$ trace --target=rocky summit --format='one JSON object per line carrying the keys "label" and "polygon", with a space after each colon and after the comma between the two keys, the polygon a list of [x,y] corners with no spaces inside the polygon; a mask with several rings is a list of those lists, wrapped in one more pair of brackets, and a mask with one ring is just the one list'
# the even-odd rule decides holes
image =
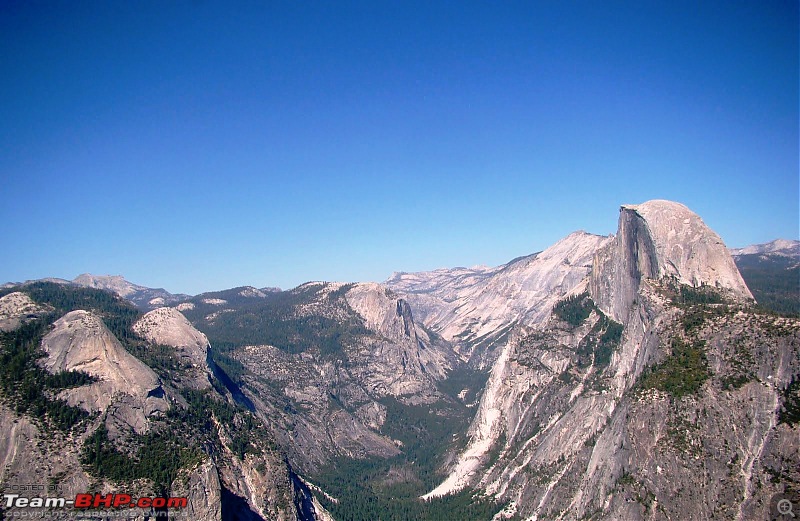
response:
{"label": "rocky summit", "polygon": [[[696,214],[680,203],[658,200],[620,207],[618,230],[612,236],[576,231],[545,250],[493,267],[449,268],[417,273],[397,272],[382,284],[310,282],[287,291],[246,286],[188,297],[139,286],[117,277],[83,275],[72,281],[48,280],[6,285],[0,291],[1,479],[3,486],[38,483],[56,486],[66,496],[91,491],[187,497],[184,514],[197,521],[260,520],[535,520],[770,519],[778,497],[795,501],[800,493],[800,258],[796,241],[780,241],[731,250]],[[127,517],[142,520],[155,513],[132,509]],[[70,518],[69,510],[52,511],[54,518]],[[19,515],[3,506],[2,516]]]}

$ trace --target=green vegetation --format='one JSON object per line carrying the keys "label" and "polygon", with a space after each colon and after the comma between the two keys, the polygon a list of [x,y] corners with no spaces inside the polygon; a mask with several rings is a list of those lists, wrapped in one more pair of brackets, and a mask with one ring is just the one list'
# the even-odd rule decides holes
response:
{"label": "green vegetation", "polygon": [[800,379],[792,378],[791,382],[783,392],[782,401],[782,405],[779,414],[779,423],[784,423],[793,426],[800,422]]}
{"label": "green vegetation", "polygon": [[131,337],[123,344],[128,352],[150,367],[163,379],[169,381],[174,380],[176,376],[187,368],[181,364],[177,356],[173,347],[163,345],[151,344],[142,339]]}
{"label": "green vegetation", "polygon": [[477,399],[481,391],[485,385],[489,377],[488,373],[465,366],[461,366],[448,373],[447,378],[437,383],[439,390],[456,400],[460,400],[459,395],[464,389],[468,390],[463,399],[464,403],[469,403]]}
{"label": "green vegetation", "polygon": [[732,309],[724,305],[692,305],[685,308],[681,318],[681,323],[683,331],[688,334],[692,334],[701,329],[707,320],[724,316],[731,313]]}
{"label": "green vegetation", "polygon": [[[93,383],[95,379],[86,373],[73,371],[50,374],[35,362],[45,355],[40,348],[42,339],[57,318],[68,312],[79,309],[88,310],[100,317],[128,351],[154,369],[164,380],[169,381],[185,369],[171,347],[150,344],[132,332],[132,326],[141,314],[135,307],[110,293],[98,290],[50,283],[37,283],[20,288],[36,302],[51,307],[52,312],[24,324],[12,332],[0,333],[0,389],[3,401],[20,414],[27,414],[48,427],[53,426],[66,432],[85,423],[90,414],[53,396],[60,390]],[[183,391],[187,406],[183,408],[175,402],[162,419],[151,418],[151,430],[145,435],[128,434],[112,442],[103,423],[85,442],[81,452],[81,462],[94,477],[123,483],[144,478],[153,483],[159,494],[167,493],[179,470],[195,464],[206,454],[220,453],[223,447],[218,431],[220,424],[224,430],[228,446],[234,456],[243,459],[246,454],[258,455],[275,447],[264,425],[250,412],[226,401],[212,390],[196,391],[187,389]],[[228,366],[234,367],[233,363],[223,357]]]}
{"label": "green vegetation", "polygon": [[628,485],[634,485],[638,483],[638,480],[631,474],[626,470],[624,470],[623,473],[617,481],[618,484],[623,486]]}
{"label": "green vegetation", "polygon": [[442,457],[453,438],[453,434],[462,432],[466,429],[469,419],[466,408],[453,409],[434,404],[413,406],[400,403],[396,399],[388,397],[380,401],[386,408],[386,422],[383,427],[383,433],[403,443],[403,453],[400,460],[391,463],[397,464],[403,461],[413,462],[417,476],[423,484],[423,488],[432,488],[437,484],[441,476],[436,472],[443,462]]}
{"label": "green vegetation", "polygon": [[757,367],[753,357],[752,347],[750,343],[753,339],[746,337],[733,339],[728,346],[733,351],[724,358],[729,366],[727,373],[720,378],[720,384],[722,389],[727,391],[740,388],[748,382],[755,379],[754,368]]}
{"label": "green vegetation", "polygon": [[[344,299],[344,294],[350,287],[346,285],[326,295],[319,304],[321,312],[315,313],[301,312],[302,307],[318,300],[320,286],[313,285],[286,292],[269,293],[263,298],[243,298],[229,292],[203,295],[192,300],[196,308],[184,312],[188,319],[208,336],[214,350],[214,359],[221,367],[229,369],[230,357],[226,360],[224,355],[237,347],[248,345],[272,345],[290,353],[299,353],[308,350],[318,350],[325,356],[338,356],[344,346],[353,344],[359,336],[369,333],[356,313],[352,312]],[[223,298],[229,303],[222,306],[212,305],[202,302],[208,298]],[[349,311],[348,316],[326,317],[325,310]],[[205,320],[206,315],[221,312],[212,320]],[[228,374],[235,380],[235,369]],[[232,311],[219,312],[224,309]]]}
{"label": "green vegetation", "polygon": [[570,325],[576,327],[583,323],[590,315],[595,308],[594,304],[590,298],[587,292],[581,293],[583,294],[568,297],[556,303],[553,309],[553,314]]}
{"label": "green vegetation", "polygon": [[330,494],[338,499],[338,503],[334,503],[323,496],[319,498],[325,508],[339,521],[362,521],[366,520],[399,521],[413,520],[418,521],[483,521],[491,519],[502,507],[493,500],[483,497],[468,489],[452,495],[425,501],[417,497],[426,491],[416,482],[410,482],[386,485],[385,478],[391,467],[383,460],[374,459],[362,460],[341,459],[334,464],[337,471],[321,478],[319,484]]}
{"label": "green vegetation", "polygon": [[602,313],[598,311],[599,319],[592,328],[590,332],[580,342],[577,350],[579,367],[587,367],[592,364],[599,368],[603,368],[609,365],[613,351],[619,347],[624,329],[622,325],[607,317]]}
{"label": "green vegetation", "polygon": [[619,346],[624,328],[622,324],[616,322],[604,316],[602,322],[606,322],[604,331],[600,338],[597,348],[595,350],[595,365],[600,366],[607,366],[610,362],[612,352]]}
{"label": "green vegetation", "polygon": [[752,374],[738,373],[733,375],[724,377],[720,379],[720,385],[723,390],[728,391],[738,389],[745,385],[747,383],[753,380]]}
{"label": "green vegetation", "polygon": [[18,414],[26,414],[46,425],[51,425],[67,433],[90,415],[80,408],[68,405],[65,401],[54,397],[59,390],[65,389],[93,382],[93,378],[86,373],[74,371],[63,372],[52,375],[39,366],[36,361],[44,356],[40,347],[42,339],[55,317],[51,314],[22,325],[14,331],[0,333],[0,386],[3,401]]}
{"label": "green vegetation", "polygon": [[689,343],[677,336],[672,339],[671,346],[671,353],[664,361],[650,369],[640,380],[641,387],[645,389],[655,388],[667,392],[677,398],[697,392],[711,375],[709,370],[704,348],[705,342],[699,340]]}
{"label": "green vegetation", "polygon": [[211,357],[215,364],[237,385],[241,385],[243,382],[243,376],[246,374],[247,370],[243,364],[228,354],[232,348],[227,350],[220,348],[215,348],[212,343],[211,353]]}
{"label": "green vegetation", "polygon": [[665,296],[671,300],[673,305],[682,310],[681,324],[685,333],[691,334],[700,329],[708,319],[723,316],[731,313],[733,309],[725,300],[719,291],[707,285],[702,285],[694,287],[683,284],[674,279],[664,279],[662,288]]}
{"label": "green vegetation", "polygon": [[68,389],[90,384],[98,380],[91,375],[82,371],[73,371],[64,371],[54,374],[47,373],[43,381],[46,388],[58,390]]}
{"label": "green vegetation", "polygon": [[[131,354],[153,369],[163,380],[172,381],[186,368],[181,365],[172,347],[151,344],[133,332],[132,325],[143,315],[134,305],[109,292],[91,288],[85,288],[47,282],[39,282],[23,287],[22,291],[28,294],[34,302],[52,307],[55,311],[49,319],[48,324],[58,317],[74,310],[87,310],[100,317],[111,332]],[[78,382],[72,382],[71,386],[82,385]]]}
{"label": "green vegetation", "polygon": [[679,304],[687,305],[700,304],[719,304],[723,303],[723,299],[720,293],[716,290],[706,285],[702,285],[693,287],[681,283],[678,288],[678,293],[675,302]]}
{"label": "green vegetation", "polygon": [[756,300],[760,309],[785,316],[800,317],[800,268],[791,257],[772,256],[766,260],[759,255],[745,255],[736,258],[737,267]]}
{"label": "green vegetation", "polygon": [[238,458],[243,459],[247,453],[256,455],[261,454],[261,447],[273,449],[274,444],[262,422],[249,411],[221,399],[211,391],[186,390],[184,394],[189,406],[184,409],[175,407],[169,411],[168,418],[176,425],[191,425],[193,429],[192,437],[195,443],[212,444],[218,444],[217,427],[213,419],[225,426],[227,433],[231,439],[231,443],[228,447]]}
{"label": "green vegetation", "polygon": [[53,307],[59,316],[74,310],[85,310],[90,311],[101,317],[111,332],[124,344],[130,338],[138,338],[132,331],[131,326],[141,316],[141,312],[132,304],[109,292],[91,288],[85,288],[46,282],[38,282],[21,288],[35,302]]}
{"label": "green vegetation", "polygon": [[[173,407],[162,421],[154,423],[151,431],[143,435],[134,435],[122,442],[113,443],[109,440],[106,428],[102,424],[86,441],[82,449],[81,462],[89,473],[98,478],[106,478],[115,482],[130,482],[137,479],[146,479],[153,483],[159,494],[166,494],[180,469],[190,467],[202,460],[204,453],[219,453],[223,448],[217,432],[218,425],[222,425],[231,441],[227,447],[241,460],[248,454],[260,455],[263,448],[274,449],[274,445],[262,423],[252,413],[223,400],[211,391],[185,390],[188,407]],[[129,450],[119,450],[118,445],[126,445]]]}
{"label": "green vegetation", "polygon": [[147,479],[155,485],[158,494],[166,495],[180,468],[186,467],[199,461],[200,453],[187,446],[184,439],[172,430],[164,430],[135,437],[133,443],[137,448],[133,456],[120,451],[109,439],[105,426],[101,425],[85,442],[81,455],[81,462],[93,476],[107,478],[116,482],[129,482],[142,478]]}
{"label": "green vegetation", "polygon": [[339,458],[313,477],[313,481],[339,500],[337,504],[320,498],[326,508],[340,521],[373,519],[390,520],[487,520],[500,510],[501,506],[468,490],[449,496],[429,501],[421,501],[418,497],[436,486],[444,477],[436,471],[442,466],[446,447],[452,442],[454,433],[463,431],[469,419],[465,409],[453,409],[443,405],[413,406],[403,405],[391,397],[381,401],[387,408],[387,420],[382,430],[384,434],[402,442],[402,454],[389,459],[371,458],[360,460]]}

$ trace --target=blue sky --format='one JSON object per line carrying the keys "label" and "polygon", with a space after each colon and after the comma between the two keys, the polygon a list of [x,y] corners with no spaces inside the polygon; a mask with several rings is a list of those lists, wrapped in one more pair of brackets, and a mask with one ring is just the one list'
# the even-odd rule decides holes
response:
{"label": "blue sky", "polygon": [[772,2],[224,2],[175,0],[170,2],[59,2],[7,1],[0,3],[0,235],[3,245],[0,280],[21,280],[51,276],[71,278],[82,272],[120,274],[137,283],[191,293],[242,285],[291,287],[308,280],[383,280],[393,272],[479,264],[495,265],[543,249],[577,228],[601,234],[615,233],[619,205],[659,198],[678,200],[693,209],[733,247],[798,236],[798,44],[798,2]]}

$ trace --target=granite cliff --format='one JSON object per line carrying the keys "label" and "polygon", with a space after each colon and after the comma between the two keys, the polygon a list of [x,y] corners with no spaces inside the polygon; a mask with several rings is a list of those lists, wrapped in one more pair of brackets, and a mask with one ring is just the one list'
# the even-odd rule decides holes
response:
{"label": "granite cliff", "polygon": [[723,291],[731,297],[752,301],[752,295],[743,280],[731,256],[720,237],[703,223],[700,217],[681,204],[669,201],[656,200],[637,205],[625,205],[621,206],[618,232],[614,240],[596,252],[589,286],[590,292],[598,306],[611,317],[624,323],[643,279],[660,280],[668,277],[681,284],[692,286],[708,285]]}

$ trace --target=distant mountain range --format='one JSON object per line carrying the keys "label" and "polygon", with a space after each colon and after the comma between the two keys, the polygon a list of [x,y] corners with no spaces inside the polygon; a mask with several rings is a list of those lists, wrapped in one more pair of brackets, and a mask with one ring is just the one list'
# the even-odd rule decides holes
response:
{"label": "distant mountain range", "polygon": [[[481,289],[494,275],[511,270],[522,270],[541,255],[534,254],[515,259],[506,264],[494,268],[483,266],[468,268],[445,268],[428,272],[414,273],[396,272],[385,281],[386,285],[398,291],[406,293],[414,304],[416,312],[425,320],[435,320],[427,316],[430,307],[425,304],[432,299],[452,303],[454,307],[460,307],[457,301],[476,301],[477,294],[487,291]],[[767,243],[728,249],[741,273],[757,300],[762,300],[756,295],[767,296],[767,307],[773,304],[772,293],[761,286],[765,284],[772,286],[776,280],[784,280],[789,300],[793,297],[790,290],[795,289],[790,283],[796,280],[800,286],[800,241],[795,240],[777,239]],[[4,288],[36,282],[52,282],[62,284],[72,284],[110,291],[128,300],[141,309],[150,310],[191,300],[193,296],[185,294],[174,294],[162,288],[151,288],[130,282],[120,275],[95,275],[86,273],[77,276],[72,280],[48,278],[27,281],[23,283],[5,283],[0,288]],[[518,293],[506,295],[505,302],[483,302],[473,313],[486,319],[492,313],[498,313],[501,308],[509,303],[531,312],[535,308],[528,303],[519,301],[519,295],[532,295],[521,287]],[[209,298],[222,293],[238,292],[244,297],[261,296],[282,291],[276,287],[258,288],[247,286],[202,294]],[[573,236],[596,242],[608,238],[577,231]],[[503,329],[509,325],[510,321],[488,328],[493,332]],[[583,259],[582,264],[587,269],[591,267],[591,259]],[[469,320],[469,316],[460,312],[460,320]],[[478,329],[473,333],[477,339],[481,335]],[[570,244],[569,237],[559,243]],[[535,271],[540,269],[534,264],[531,269]],[[440,322],[447,318],[437,317]],[[541,288],[539,292],[545,292],[546,288]]]}
{"label": "distant mountain range", "polygon": [[[150,310],[165,306],[169,306],[190,299],[192,295],[182,294],[174,294],[162,288],[151,288],[130,282],[120,275],[95,275],[86,273],[78,276],[71,280],[55,278],[49,278],[27,281],[23,283],[7,283],[0,286],[4,288],[40,282],[48,282],[100,289],[112,292],[131,302],[141,309]],[[262,296],[267,293],[278,292],[281,288],[269,287],[259,289],[247,286],[247,290],[253,294]]]}
{"label": "distant mountain range", "polygon": [[778,239],[767,243],[749,246],[742,248],[735,248],[728,250],[735,258],[747,255],[772,255],[797,258],[800,258],[800,241],[794,240]]}
{"label": "distant mountain range", "polygon": [[800,315],[800,241],[784,240],[780,239],[765,244],[749,246],[744,248],[732,249],[731,253],[738,268],[760,306],[779,313]]}

